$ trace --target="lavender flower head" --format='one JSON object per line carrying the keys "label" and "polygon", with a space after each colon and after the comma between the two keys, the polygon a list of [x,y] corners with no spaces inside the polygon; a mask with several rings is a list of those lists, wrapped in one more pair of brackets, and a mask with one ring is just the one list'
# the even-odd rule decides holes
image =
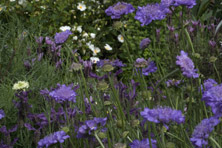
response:
{"label": "lavender flower head", "polygon": [[63,43],[68,39],[69,35],[73,34],[72,33],[70,30],[66,30],[66,31],[60,33],[56,33],[55,37],[54,38],[56,44],[62,44]]}
{"label": "lavender flower head", "polygon": [[121,18],[121,14],[122,15],[126,14],[124,15],[131,13],[135,11],[135,8],[130,4],[123,2],[119,2],[113,6],[110,6],[107,10],[106,8],[105,12],[109,17],[110,15],[112,19],[119,19]]}
{"label": "lavender flower head", "polygon": [[[135,140],[131,143],[129,144],[130,148],[150,148],[149,139],[148,138],[146,139],[141,140],[143,141]],[[156,143],[157,145],[157,141],[152,139],[151,138],[152,148],[157,148]]]}
{"label": "lavender flower head", "polygon": [[161,4],[165,6],[165,7],[169,7],[174,4],[175,0],[161,0]]}
{"label": "lavender flower head", "polygon": [[213,79],[207,79],[206,81],[205,79],[203,86],[204,84],[204,90],[202,85],[201,87],[201,90],[202,92],[207,91],[211,88],[219,84]]}
{"label": "lavender flower head", "polygon": [[148,65],[148,61],[143,58],[137,58],[134,65],[135,65],[135,67],[139,68],[143,68],[147,66]]}
{"label": "lavender flower head", "polygon": [[66,102],[64,101],[69,101],[76,102],[76,97],[77,95],[75,91],[73,90],[71,85],[67,86],[64,84],[62,85],[58,84],[58,88],[50,92],[49,91],[49,96],[53,98],[53,100],[54,98],[56,102],[61,103]]}
{"label": "lavender flower head", "polygon": [[220,116],[222,115],[222,84],[212,87],[206,91],[205,90],[202,98],[203,102],[204,101],[206,102],[204,103],[212,108],[212,111],[215,115]]}
{"label": "lavender flower head", "polygon": [[4,110],[1,109],[0,112],[0,119],[4,118],[5,116]]}
{"label": "lavender flower head", "polygon": [[50,136],[47,136],[42,139],[38,142],[38,144],[37,148],[41,148],[45,147],[47,148],[51,145],[60,142],[58,143],[63,143],[65,139],[70,138],[69,134],[68,136],[64,131],[58,131],[54,133],[49,135]]}
{"label": "lavender flower head", "polygon": [[161,123],[165,124],[171,122],[169,121],[175,122],[179,124],[183,123],[185,121],[185,117],[183,116],[181,111],[179,110],[173,110],[172,108],[166,107],[160,107],[153,109],[145,108],[144,111],[140,112],[141,116],[146,120],[150,121],[151,122],[157,123]]}
{"label": "lavender flower head", "polygon": [[196,5],[196,0],[175,0],[174,6],[184,5],[188,7],[186,8],[193,8],[194,5]]}
{"label": "lavender flower head", "polygon": [[140,43],[140,49],[146,49],[144,48],[148,47],[149,43],[150,45],[151,40],[148,38],[144,38]]}
{"label": "lavender flower head", "polygon": [[212,117],[211,118],[202,120],[201,123],[198,124],[195,128],[192,135],[192,139],[191,137],[190,140],[193,144],[194,145],[199,148],[202,148],[203,144],[205,147],[208,143],[207,139],[212,131],[214,130],[214,127],[220,123],[220,120],[216,119],[218,118]]}
{"label": "lavender flower head", "polygon": [[157,4],[147,4],[147,5],[142,7],[138,7],[138,9],[136,13],[135,19],[140,21],[142,23],[141,26],[147,25],[151,23],[154,20],[161,20],[165,18],[166,16],[167,11],[168,13],[168,8],[167,8],[164,6],[160,4],[156,3]]}
{"label": "lavender flower head", "polygon": [[181,53],[181,55],[176,57],[177,59],[176,64],[180,66],[183,72],[183,76],[184,75],[189,78],[198,78],[199,76],[200,75],[196,73],[197,69],[194,69],[194,65],[193,61],[189,58],[187,53],[182,50]]}

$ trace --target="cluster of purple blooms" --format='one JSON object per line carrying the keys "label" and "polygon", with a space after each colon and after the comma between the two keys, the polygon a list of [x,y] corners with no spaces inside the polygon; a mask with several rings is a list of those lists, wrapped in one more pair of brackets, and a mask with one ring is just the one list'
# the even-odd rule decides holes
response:
{"label": "cluster of purple blooms", "polygon": [[106,131],[106,128],[103,127],[106,125],[107,118],[100,118],[94,117],[93,120],[89,120],[85,121],[85,123],[81,126],[79,128],[77,132],[77,138],[86,138],[94,134],[94,130],[95,131],[99,129],[102,128],[101,131]]}
{"label": "cluster of purple blooms", "polygon": [[180,53],[181,53],[181,55],[176,57],[177,59],[176,64],[180,66],[183,72],[183,76],[184,75],[189,78],[198,78],[199,76],[199,74],[195,72],[197,72],[197,69],[194,69],[194,65],[193,61],[189,58],[187,53],[182,50]]}
{"label": "cluster of purple blooms", "polygon": [[55,43],[58,44],[63,44],[68,38],[70,34],[71,36],[72,32],[69,30],[64,31],[59,33],[55,33],[57,34],[54,36]]}
{"label": "cluster of purple blooms", "polygon": [[[149,139],[148,138],[144,139],[142,141],[136,140],[135,140],[131,143],[129,144],[130,148],[150,148],[150,146]],[[151,139],[152,147],[153,148],[157,148],[157,144],[156,146],[157,142],[158,141]]]}
{"label": "cluster of purple blooms", "polygon": [[[176,6],[184,5],[188,7],[188,8],[192,8],[195,4],[196,6],[196,0],[162,0],[161,3],[150,4],[146,4],[148,5],[140,7],[139,5],[136,14],[135,19],[140,21],[142,23],[141,26],[147,25],[151,23],[154,20],[161,20],[165,18],[167,13],[171,12],[170,11],[169,7],[172,6]],[[105,13],[113,19],[120,19],[122,15],[131,13],[135,11],[135,8],[130,4],[123,2],[119,2],[105,10]]]}
{"label": "cluster of purple blooms", "polygon": [[74,89],[72,88],[73,86],[72,84],[67,86],[65,84],[61,85],[62,84],[57,84],[57,88],[50,90],[52,91],[44,90],[40,92],[40,93],[44,95],[44,96],[48,94],[50,97],[58,103],[62,103],[65,102],[70,101],[75,103],[76,101],[76,97],[77,95]]}
{"label": "cluster of purple blooms", "polygon": [[135,11],[135,8],[130,4],[123,2],[119,2],[113,6],[110,6],[107,10],[106,8],[105,12],[109,17],[110,15],[112,19],[120,19],[122,15],[131,13]]}
{"label": "cluster of purple blooms", "polygon": [[137,58],[135,62],[135,64],[134,64],[137,69],[137,71],[141,69],[138,68],[142,68],[142,74],[146,76],[147,76],[151,73],[152,73],[156,72],[157,68],[154,62],[152,61],[151,60],[151,59],[146,60],[143,58]]}
{"label": "cluster of purple blooms", "polygon": [[113,66],[113,67],[117,67],[121,68],[126,66],[126,65],[122,63],[123,62],[118,59],[114,60],[104,59],[97,62],[97,67],[102,68],[105,64],[109,64]]}
{"label": "cluster of purple blooms", "polygon": [[58,131],[56,132],[51,134],[45,137],[38,142],[38,144],[37,148],[42,148],[44,147],[48,148],[50,145],[55,144],[59,142],[59,143],[63,143],[67,138],[70,138],[69,134],[68,136],[64,131]]}
{"label": "cluster of purple blooms", "polygon": [[212,111],[213,112],[215,116],[221,117],[222,115],[222,84],[221,84],[214,86],[215,83],[214,82],[209,85],[209,84],[208,82],[207,90],[204,91],[202,98],[203,102],[204,100],[206,105],[211,107]]}
{"label": "cluster of purple blooms", "polygon": [[171,79],[172,80],[168,80],[164,83],[166,83],[167,87],[174,86],[178,86],[182,81],[183,80],[179,80]]}
{"label": "cluster of purple blooms", "polygon": [[220,120],[214,117],[210,117],[212,118],[202,120],[201,123],[198,124],[195,128],[192,135],[192,138],[190,138],[191,142],[198,148],[202,148],[204,144],[205,147],[208,143],[208,141],[207,140],[210,134],[214,129],[214,127],[220,123]]}
{"label": "cluster of purple blooms", "polygon": [[175,122],[179,124],[184,123],[185,119],[185,118],[181,111],[179,110],[173,110],[172,108],[168,107],[159,107],[152,109],[146,108],[140,113],[143,118],[148,121],[156,123],[161,123],[166,124],[172,121],[173,122]]}

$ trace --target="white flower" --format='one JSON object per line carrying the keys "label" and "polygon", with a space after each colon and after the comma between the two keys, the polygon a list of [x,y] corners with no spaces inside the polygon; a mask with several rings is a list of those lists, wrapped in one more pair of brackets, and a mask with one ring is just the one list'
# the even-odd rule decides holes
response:
{"label": "white flower", "polygon": [[94,33],[90,33],[91,38],[95,38],[96,34]]}
{"label": "white flower", "polygon": [[79,37],[75,36],[74,35],[73,40],[78,40],[78,38]]}
{"label": "white flower", "polygon": [[83,37],[87,38],[89,35],[87,33],[83,33]]}
{"label": "white flower", "polygon": [[90,57],[90,61],[95,64],[99,61],[101,60],[97,57]]}
{"label": "white flower", "polygon": [[22,5],[27,1],[25,0],[20,0],[17,2],[21,5]]}
{"label": "white flower", "polygon": [[14,2],[16,0],[10,0],[10,2]]}
{"label": "white flower", "polygon": [[80,34],[82,31],[82,26],[77,26],[77,30]]}
{"label": "white flower", "polygon": [[104,47],[105,49],[109,51],[113,49],[112,48],[109,44],[106,44]]}
{"label": "white flower", "polygon": [[71,30],[71,27],[69,26],[61,26],[59,29],[62,31]]}
{"label": "white flower", "polygon": [[122,43],[124,42],[124,39],[122,35],[120,35],[122,34],[118,35],[118,41]]}
{"label": "white flower", "polygon": [[29,88],[29,83],[25,81],[18,81],[18,82],[14,84],[12,89],[14,90],[18,90],[23,89],[24,91],[25,88]]}
{"label": "white flower", "polygon": [[97,30],[100,31],[101,30],[98,26]]}
{"label": "white flower", "polygon": [[94,57],[96,55],[101,51],[100,48],[96,47],[92,50],[93,52]]}
{"label": "white flower", "polygon": [[83,3],[78,3],[77,9],[79,9],[81,11],[85,11],[86,9],[86,5]]}

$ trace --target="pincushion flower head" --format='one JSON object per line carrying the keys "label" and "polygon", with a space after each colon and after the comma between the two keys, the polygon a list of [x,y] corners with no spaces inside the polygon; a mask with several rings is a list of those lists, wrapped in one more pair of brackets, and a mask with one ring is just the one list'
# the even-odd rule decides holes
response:
{"label": "pincushion flower head", "polygon": [[69,35],[73,34],[72,33],[70,30],[66,30],[66,31],[58,33],[57,32],[54,38],[56,44],[62,44],[63,43],[68,39]]}
{"label": "pincushion flower head", "polygon": [[166,124],[170,122],[175,122],[179,124],[183,123],[185,121],[185,117],[184,116],[180,110],[175,110],[169,107],[158,107],[153,109],[145,108],[144,111],[140,112],[140,114],[145,120],[156,123],[161,123]]}
{"label": "pincushion flower head", "polygon": [[[143,141],[135,140],[131,143],[129,144],[130,148],[150,148],[149,139],[147,138],[145,139],[141,140]],[[157,142],[158,141],[151,139],[152,147],[153,148],[157,148],[157,144],[156,146]]]}
{"label": "pincushion flower head", "polygon": [[194,69],[194,65],[193,61],[189,58],[187,53],[182,50],[180,53],[181,53],[181,55],[176,57],[177,59],[176,64],[180,66],[183,72],[183,76],[184,75],[189,78],[197,78],[200,76],[198,75],[200,74],[196,73],[197,69]]}
{"label": "pincushion flower head", "polygon": [[201,90],[202,92],[207,91],[211,88],[218,85],[218,84],[214,79],[210,79],[210,78],[206,80],[205,79],[203,86],[204,84],[204,90],[202,85],[201,87]]}
{"label": "pincushion flower head", "polygon": [[204,93],[202,97],[202,100],[206,102],[204,103],[212,108],[212,112],[216,115],[221,116],[222,114],[222,84],[219,84],[219,85],[211,87],[211,88],[206,91],[204,91]]}
{"label": "pincushion flower head", "polygon": [[18,82],[14,84],[12,89],[15,90],[24,90],[28,88],[29,88],[29,83],[26,81],[18,81]]}
{"label": "pincushion flower head", "polygon": [[188,8],[194,8],[192,7],[196,5],[196,0],[175,0],[174,6],[184,5]]}
{"label": "pincushion flower head", "polygon": [[131,13],[135,11],[135,8],[130,4],[123,2],[118,2],[118,3],[114,5],[109,7],[109,8],[105,10],[105,12],[109,17],[110,15],[112,19],[120,19],[122,15]]}
{"label": "pincushion flower head", "polygon": [[119,42],[123,43],[124,41],[124,37],[120,34],[121,35],[117,35],[119,36],[117,37]]}
{"label": "pincushion flower head", "polygon": [[145,39],[141,40],[140,45],[140,49],[146,49],[144,48],[148,47],[149,43],[150,45],[151,40],[148,38],[143,38]]}
{"label": "pincushion flower head", "polygon": [[94,117],[93,120],[89,120],[85,121],[85,123],[81,126],[79,128],[77,132],[77,138],[82,138],[92,135],[94,131],[99,130],[97,129],[101,129],[102,130],[106,124],[107,118],[100,118]]}
{"label": "pincushion flower head", "polygon": [[168,13],[168,8],[167,8],[163,5],[157,3],[155,4],[149,4],[145,6],[141,7],[138,7],[138,9],[136,13],[135,19],[140,21],[142,23],[141,26],[147,25],[151,23],[154,20],[161,20],[165,18],[166,16],[167,11]]}
{"label": "pincushion flower head", "polygon": [[55,144],[59,142],[60,143],[62,143],[67,139],[71,137],[68,135],[63,131],[58,131],[56,132],[51,134],[45,137],[38,142],[38,144],[37,148],[44,148],[44,147],[48,148],[50,145]]}
{"label": "pincushion flower head", "polygon": [[77,9],[81,11],[85,11],[86,9],[86,5],[83,3],[78,3]]}
{"label": "pincushion flower head", "polygon": [[210,117],[212,118],[202,120],[201,123],[198,124],[195,128],[192,134],[192,138],[191,136],[190,140],[193,144],[194,145],[198,148],[202,148],[203,144],[205,147],[208,143],[208,140],[207,140],[210,134],[214,129],[214,127],[220,123],[220,120],[214,117]]}
{"label": "pincushion flower head", "polygon": [[157,68],[153,60],[152,62],[150,58],[147,60],[147,67],[143,68],[142,69],[142,73],[144,76],[148,76],[151,72],[152,73],[156,72]]}
{"label": "pincushion flower head", "polygon": [[76,102],[76,96],[77,96],[76,92],[72,89],[72,85],[67,86],[64,84],[62,85],[58,84],[57,83],[58,87],[50,92],[49,91],[49,96],[53,98],[56,102],[61,103],[66,102],[64,101],[69,101]]}

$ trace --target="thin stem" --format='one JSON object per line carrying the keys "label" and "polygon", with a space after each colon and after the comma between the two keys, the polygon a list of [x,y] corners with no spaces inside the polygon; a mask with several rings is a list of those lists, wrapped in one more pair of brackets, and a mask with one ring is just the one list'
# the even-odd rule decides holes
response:
{"label": "thin stem", "polygon": [[213,137],[208,138],[219,148],[221,148],[221,147]]}
{"label": "thin stem", "polygon": [[95,136],[98,141],[102,147],[102,148],[106,148],[105,147],[102,142],[98,136],[96,132],[95,131]]}

